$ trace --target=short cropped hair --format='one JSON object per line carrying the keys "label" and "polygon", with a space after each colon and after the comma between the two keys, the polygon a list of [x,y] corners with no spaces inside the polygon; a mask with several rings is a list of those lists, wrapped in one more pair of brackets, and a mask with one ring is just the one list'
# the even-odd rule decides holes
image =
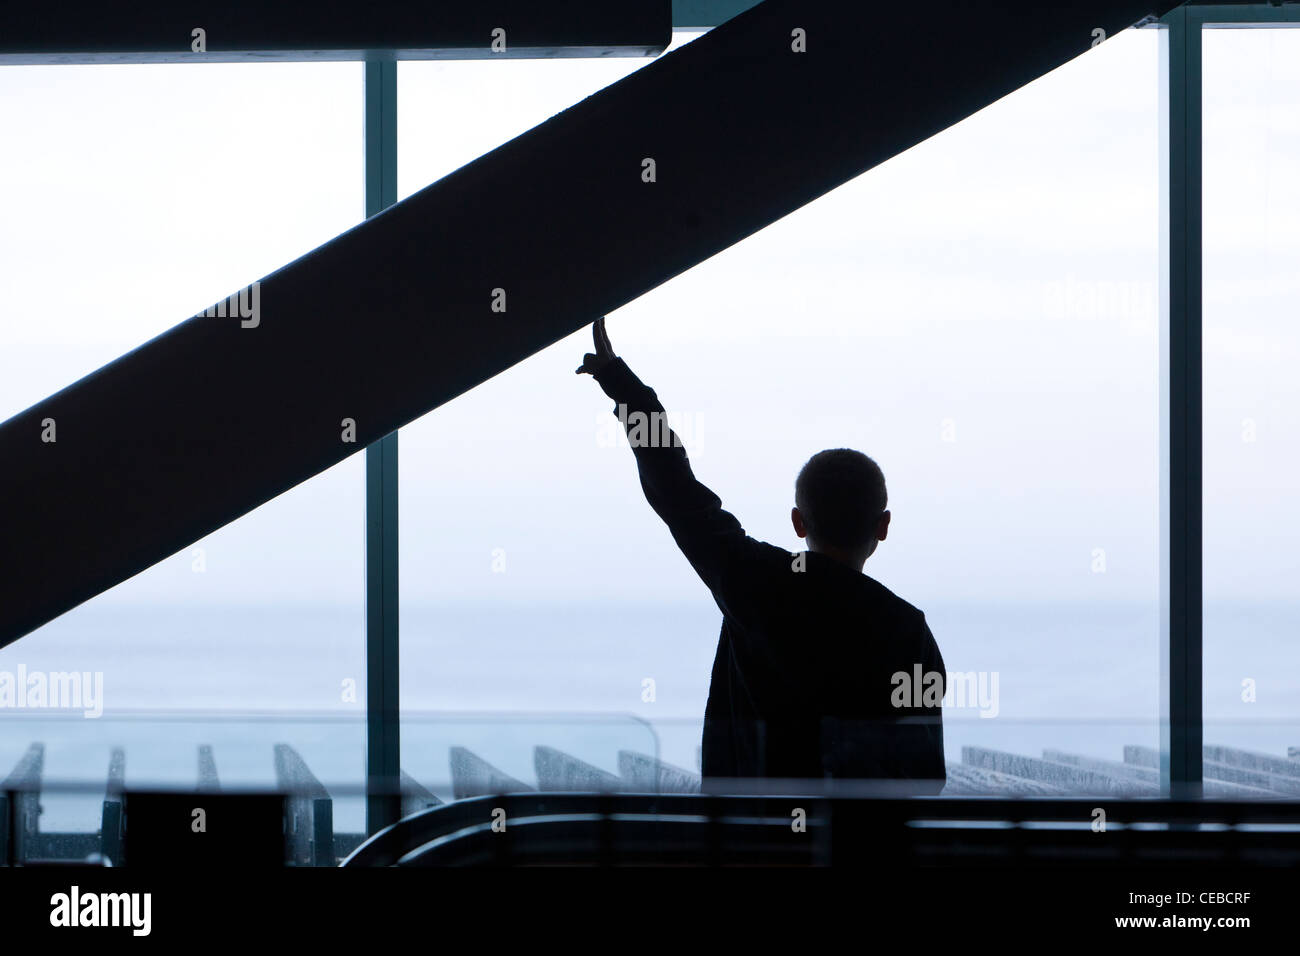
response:
{"label": "short cropped hair", "polygon": [[796,505],[801,513],[809,536],[817,543],[843,548],[864,548],[874,541],[876,523],[887,507],[887,494],[884,476],[876,462],[861,452],[845,448],[825,450],[813,455],[803,467],[796,480],[795,491]]}

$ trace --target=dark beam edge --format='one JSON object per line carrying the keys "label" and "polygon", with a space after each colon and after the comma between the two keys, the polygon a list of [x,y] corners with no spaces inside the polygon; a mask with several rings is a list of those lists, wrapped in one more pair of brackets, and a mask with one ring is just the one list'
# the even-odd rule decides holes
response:
{"label": "dark beam edge", "polygon": [[418,5],[398,0],[371,0],[363,5],[345,0],[284,0],[270,5],[262,0],[139,0],[126,14],[120,5],[89,0],[60,0],[57,11],[41,4],[12,4],[0,8],[0,54],[33,55],[190,53],[195,31],[200,29],[208,50],[232,52],[258,51],[443,50],[489,48],[498,29],[503,30],[505,46],[523,49],[653,47],[666,43],[672,26],[672,0],[550,0],[494,0],[472,4],[454,0],[426,0]]}
{"label": "dark beam edge", "polygon": [[454,47],[417,49],[393,48],[213,50],[201,54],[173,51],[136,52],[132,51],[108,52],[18,53],[0,53],[0,66],[171,64],[201,65],[219,63],[280,62],[347,62],[372,60],[378,56],[402,61],[453,60],[491,60],[656,57],[666,49],[669,42],[582,46],[528,46],[508,47],[505,52],[495,53],[483,47]]}
{"label": "dark beam edge", "polygon": [[[912,69],[949,70],[964,86],[926,89],[902,104],[883,91],[916,93],[886,47],[864,65],[859,39],[880,27],[880,18],[858,10],[771,0],[572,108],[263,279],[264,324],[252,333],[227,320],[191,319],[0,426],[0,451],[15,464],[0,477],[1,531],[32,546],[8,584],[0,635],[3,644],[153,564],[588,323],[1087,50],[1094,25],[1113,35],[1153,11],[1150,2],[1110,0],[1091,12],[1055,11],[1049,21],[1024,17],[1028,3],[1007,4],[995,18],[957,3],[921,51],[893,50]],[[72,442],[44,447],[32,439],[46,413],[82,425]],[[827,47],[822,57],[793,58],[786,43],[791,22],[803,25]],[[998,44],[1005,76],[976,90],[965,81]],[[502,284],[516,296],[508,323],[491,318],[485,291]],[[668,175],[652,187],[639,182],[639,156],[659,155]],[[357,418],[358,444],[340,448],[336,427],[341,414]],[[870,127],[842,122],[860,113],[885,117]],[[181,396],[177,407],[158,406],[163,395]],[[967,38],[976,24],[983,39],[977,49]],[[900,30],[911,22],[903,11],[894,11]],[[74,462],[57,457],[71,444]],[[381,388],[372,371],[385,369]],[[241,371],[234,387],[227,369]]]}

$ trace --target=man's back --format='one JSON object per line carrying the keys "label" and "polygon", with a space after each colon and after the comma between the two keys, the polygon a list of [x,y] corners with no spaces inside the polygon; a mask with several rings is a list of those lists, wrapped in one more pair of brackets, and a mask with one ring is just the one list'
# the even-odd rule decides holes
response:
{"label": "man's back", "polygon": [[[711,681],[703,748],[703,773],[709,777],[765,777],[783,779],[819,779],[826,777],[944,780],[940,709],[919,707],[910,690],[918,675],[940,674],[939,694],[947,681],[942,658],[921,612],[866,575],[816,552],[796,554],[750,539],[742,573],[750,583],[725,597],[724,619]],[[906,694],[901,694],[899,674],[904,675]]]}

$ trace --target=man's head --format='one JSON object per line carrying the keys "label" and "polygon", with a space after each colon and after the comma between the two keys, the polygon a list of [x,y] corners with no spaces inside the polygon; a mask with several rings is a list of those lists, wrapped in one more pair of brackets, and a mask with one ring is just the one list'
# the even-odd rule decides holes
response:
{"label": "man's head", "polygon": [[861,566],[887,534],[890,516],[887,507],[887,493],[883,473],[875,461],[858,451],[843,448],[825,450],[816,454],[803,466],[796,480],[794,507],[791,516],[795,532],[801,538],[807,538],[809,549]]}

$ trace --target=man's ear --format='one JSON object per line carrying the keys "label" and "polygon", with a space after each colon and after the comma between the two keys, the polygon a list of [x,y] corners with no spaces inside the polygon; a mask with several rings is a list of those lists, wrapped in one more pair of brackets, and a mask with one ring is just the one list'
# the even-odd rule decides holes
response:
{"label": "man's ear", "polygon": [[794,530],[797,536],[801,539],[806,537],[807,531],[805,523],[802,515],[797,507],[793,507],[791,513],[791,519]]}
{"label": "man's ear", "polygon": [[878,520],[876,535],[879,541],[884,541],[887,536],[890,522],[891,514],[887,509]]}

